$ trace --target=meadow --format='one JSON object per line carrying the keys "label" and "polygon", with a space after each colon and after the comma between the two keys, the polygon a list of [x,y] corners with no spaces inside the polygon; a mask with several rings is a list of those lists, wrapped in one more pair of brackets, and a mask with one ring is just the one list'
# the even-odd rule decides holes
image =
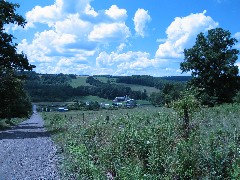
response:
{"label": "meadow", "polygon": [[70,87],[71,85],[74,89],[75,88],[79,86],[92,86],[90,84],[86,83],[87,76],[77,76],[76,79],[71,79],[70,83],[69,81]]}
{"label": "meadow", "polygon": [[125,87],[129,87],[134,91],[143,91],[145,89],[147,93],[147,95],[151,95],[154,92],[159,92],[159,89],[158,89],[154,87],[140,85],[134,84],[118,83],[116,82],[116,78],[99,77],[95,77],[95,79],[97,79],[101,81],[102,82],[107,83],[109,81],[114,84],[116,84],[121,85]]}
{"label": "meadow", "polygon": [[[118,83],[116,82],[116,78],[98,77],[93,77],[98,80],[99,80],[104,83],[107,83],[108,81],[112,84],[114,84],[121,85],[125,87],[129,87],[134,91],[141,91],[145,89],[147,93],[147,95],[149,95],[154,92],[159,92],[159,90],[157,88],[153,87],[139,85],[133,84]],[[77,76],[77,78],[75,79],[71,79],[71,81],[69,81],[70,86],[72,86],[74,88],[81,86],[92,86],[88,83],[86,83],[87,76]]]}
{"label": "meadow", "polygon": [[223,105],[211,108],[202,108],[197,112],[191,116],[190,128],[190,137],[187,139],[183,138],[182,120],[176,112],[171,108],[147,106],[129,109],[90,111],[73,111],[65,113],[53,112],[48,112],[42,113],[45,123],[64,158],[60,166],[62,179],[129,179],[240,179],[240,113],[238,104],[231,104],[229,105]]}

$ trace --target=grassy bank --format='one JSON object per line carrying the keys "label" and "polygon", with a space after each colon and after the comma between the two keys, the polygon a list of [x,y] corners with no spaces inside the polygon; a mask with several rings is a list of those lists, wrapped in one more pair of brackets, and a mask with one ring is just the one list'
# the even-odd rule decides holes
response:
{"label": "grassy bank", "polygon": [[5,130],[11,127],[12,126],[16,125],[24,121],[25,120],[27,119],[25,118],[13,118],[12,120],[11,118],[10,124],[7,119],[0,119],[0,130]]}
{"label": "grassy bank", "polygon": [[62,151],[65,159],[62,169],[63,178],[86,179],[104,179],[114,177],[117,179],[240,179],[240,118],[239,105],[225,105],[223,106],[203,109],[194,115],[191,121],[191,134],[188,140],[182,138],[182,121],[172,109],[147,107],[111,111],[81,112],[80,111],[64,113],[43,113],[42,115],[46,122],[46,126],[51,133],[54,139]]}

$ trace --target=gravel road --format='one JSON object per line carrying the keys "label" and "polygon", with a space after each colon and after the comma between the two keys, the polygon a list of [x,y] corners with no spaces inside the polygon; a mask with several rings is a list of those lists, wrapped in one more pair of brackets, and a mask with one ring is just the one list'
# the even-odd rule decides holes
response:
{"label": "gravel road", "polygon": [[60,179],[57,172],[57,156],[56,154],[57,150],[47,131],[43,128],[44,123],[40,115],[35,111],[34,112],[30,119],[16,126],[9,130],[4,131],[0,131],[0,180],[20,180],[27,179],[31,180],[36,179]]}

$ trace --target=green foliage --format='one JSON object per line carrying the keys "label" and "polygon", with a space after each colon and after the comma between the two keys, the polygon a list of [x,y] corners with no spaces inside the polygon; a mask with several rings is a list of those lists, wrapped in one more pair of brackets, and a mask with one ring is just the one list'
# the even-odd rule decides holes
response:
{"label": "green foliage", "polygon": [[187,139],[189,138],[190,134],[190,120],[193,115],[196,111],[200,109],[200,105],[195,96],[190,93],[186,91],[179,100],[173,102],[172,105],[175,110],[176,110],[180,117],[183,121],[183,128],[184,132],[183,136]]}
{"label": "green foliage", "polygon": [[23,17],[15,13],[16,9],[20,6],[17,4],[13,4],[2,0],[0,3],[0,63],[0,97],[1,101],[0,106],[0,118],[6,118],[9,120],[14,117],[23,117],[28,116],[31,111],[31,103],[29,98],[23,89],[23,85],[19,78],[15,75],[17,71],[32,70],[35,66],[29,64],[28,60],[25,54],[21,53],[17,53],[17,44],[13,43],[13,35],[9,34],[5,31],[5,24],[16,24],[20,26],[24,27],[25,23],[26,23]]}
{"label": "green foliage", "polygon": [[160,77],[154,77],[147,75],[134,75],[132,76],[123,76],[117,77],[116,82],[119,83],[133,84],[137,85],[141,85],[145,86],[154,87],[160,90],[164,88],[165,84],[169,83],[173,84],[178,82],[182,82],[182,83],[186,82],[192,78],[189,76],[178,76]]}
{"label": "green foliage", "polygon": [[1,99],[0,108],[0,118],[9,118],[7,119],[18,117],[27,117],[32,111],[32,107],[30,99],[24,90],[22,81],[15,77],[13,71],[9,70],[0,71],[0,77],[1,78],[0,85],[0,95]]}
{"label": "green foliage", "polygon": [[[204,97],[205,102],[210,96],[210,101],[219,103],[227,102],[231,102],[232,98],[234,95],[238,86],[238,66],[234,64],[238,58],[239,51],[233,48],[234,44],[238,41],[234,38],[231,38],[231,33],[221,28],[218,28],[209,30],[206,36],[202,33],[198,35],[194,46],[189,49],[185,49],[184,52],[185,59],[180,65],[181,70],[184,72],[192,71],[192,78],[190,85],[191,85],[199,90],[199,97]],[[215,98],[215,102],[211,101]]]}
{"label": "green foliage", "polygon": [[172,106],[177,112],[180,116],[182,118],[184,118],[185,115],[184,112],[186,110],[188,111],[189,115],[191,115],[197,111],[200,110],[200,104],[193,94],[190,93],[190,92],[184,91],[186,92],[182,93],[182,97],[179,100],[172,102]]}
{"label": "green foliage", "polygon": [[33,66],[34,68],[35,66],[29,64],[27,57],[22,53],[18,54],[16,49],[17,45],[17,44],[13,43],[13,35],[9,34],[7,34],[5,30],[4,25],[9,24],[16,24],[20,26],[24,27],[25,23],[26,23],[23,17],[15,13],[16,9],[20,6],[17,4],[9,3],[9,2],[1,0],[0,3],[0,10],[1,8],[0,15],[0,66],[10,69],[19,70],[32,70]]}
{"label": "green foliage", "polygon": [[240,103],[240,91],[238,91],[235,96],[234,95],[233,101],[237,103]]}
{"label": "green foliage", "polygon": [[10,122],[9,119],[0,119],[0,130],[5,130],[11,127],[12,126],[17,125],[22,122],[26,120],[25,118],[12,118]]}
{"label": "green foliage", "polygon": [[177,84],[179,83],[172,84],[170,83],[166,83],[163,88],[162,90],[157,93],[153,93],[151,94],[149,99],[152,104],[156,106],[162,106],[164,105],[169,106],[172,101],[177,100],[180,96],[181,90],[182,92],[184,88],[183,84]]}
{"label": "green foliage", "polygon": [[149,101],[155,106],[163,106],[165,101],[164,96],[165,95],[161,92],[156,92],[158,93],[152,93],[149,98]]}
{"label": "green foliage", "polygon": [[[240,135],[238,130],[240,127],[239,114],[239,105],[226,105],[218,107],[197,110],[199,107],[192,108],[193,111],[190,125],[191,129],[188,140],[182,137],[182,132],[181,125],[178,114],[169,108],[138,108],[131,110],[127,110],[117,111],[98,111],[85,116],[84,123],[78,115],[80,112],[62,114],[50,113],[44,114],[46,124],[50,131],[56,129],[66,129],[52,135],[62,149],[65,157],[65,162],[63,168],[65,175],[70,175],[74,179],[107,179],[107,176],[117,179],[239,179],[240,143],[239,139]],[[181,107],[188,107],[195,104],[193,96],[187,95],[191,100],[182,100]],[[70,177],[64,176],[63,179],[69,179]],[[106,115],[110,117],[107,121]],[[70,116],[74,118],[69,119]]]}

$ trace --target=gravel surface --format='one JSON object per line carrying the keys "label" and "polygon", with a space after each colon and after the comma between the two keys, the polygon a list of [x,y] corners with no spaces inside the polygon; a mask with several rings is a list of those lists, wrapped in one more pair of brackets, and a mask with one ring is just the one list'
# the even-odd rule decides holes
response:
{"label": "gravel surface", "polygon": [[57,170],[57,149],[45,128],[43,127],[44,123],[40,115],[35,111],[29,120],[25,121],[17,126],[13,127],[9,130],[4,131],[0,131],[0,180],[4,180],[33,179],[60,179]]}

